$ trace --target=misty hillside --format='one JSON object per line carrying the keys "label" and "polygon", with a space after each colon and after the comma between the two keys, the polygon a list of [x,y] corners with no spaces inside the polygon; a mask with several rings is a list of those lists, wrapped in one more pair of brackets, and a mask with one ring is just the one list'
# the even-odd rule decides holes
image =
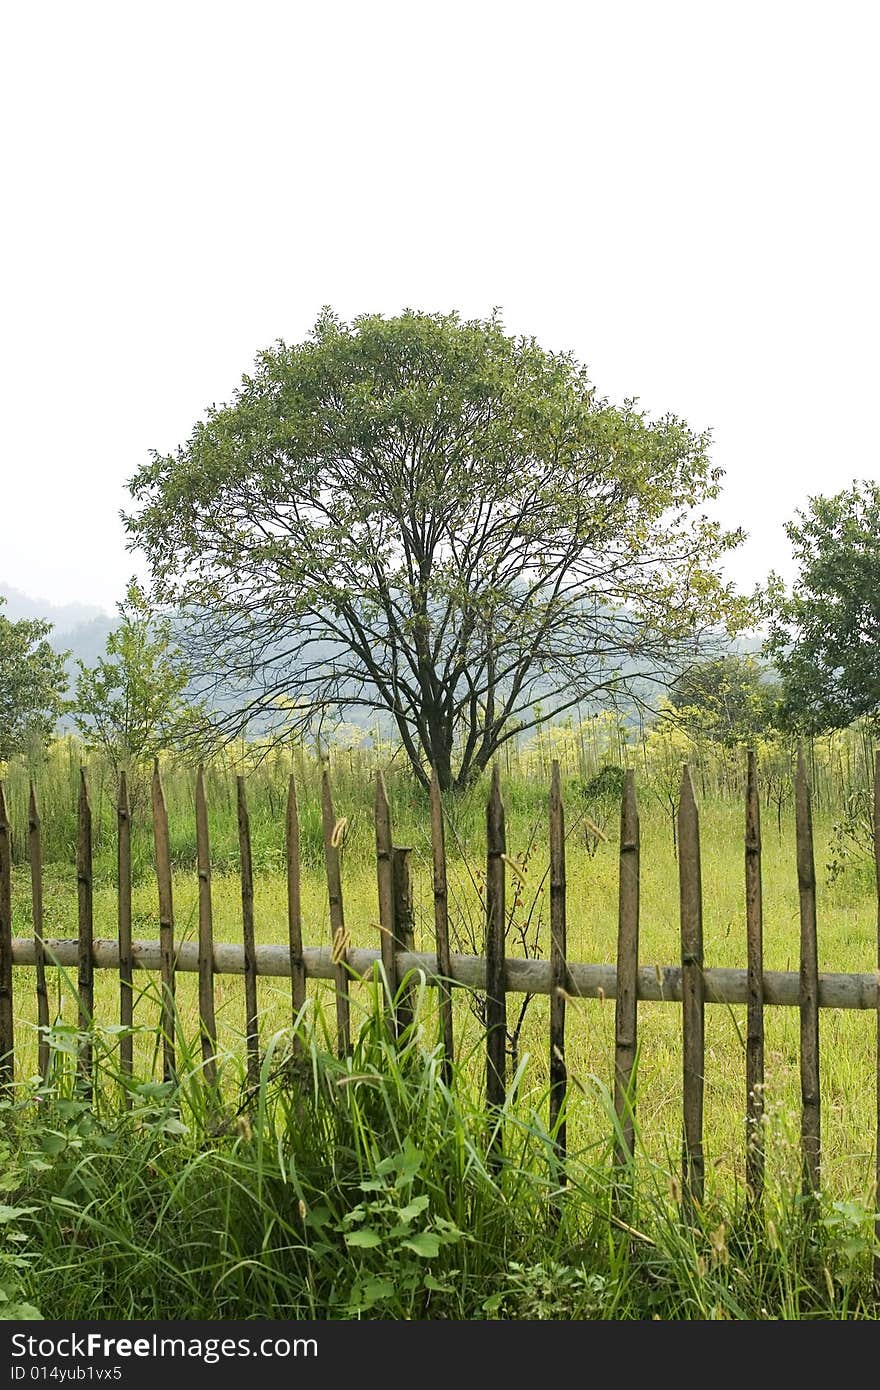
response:
{"label": "misty hillside", "polygon": [[96,606],[74,602],[57,606],[46,600],[32,597],[8,585],[0,583],[0,614],[12,622],[23,620],[45,620],[53,625],[48,639],[54,650],[71,653],[65,663],[71,688],[77,673],[77,658],[87,665],[93,665],[104,652],[107,637],[116,625],[117,618]]}

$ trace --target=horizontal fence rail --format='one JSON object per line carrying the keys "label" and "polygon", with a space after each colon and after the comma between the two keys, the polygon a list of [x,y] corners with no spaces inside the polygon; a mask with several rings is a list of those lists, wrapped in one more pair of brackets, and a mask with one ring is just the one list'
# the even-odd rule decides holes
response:
{"label": "horizontal fence rail", "polygon": [[[486,958],[464,954],[451,954],[449,976],[440,973],[434,952],[397,952],[396,969],[401,978],[412,971],[423,973],[427,986],[454,985],[483,992],[487,985]],[[819,973],[818,1003],[820,1008],[872,1010],[880,1007],[878,973]],[[508,957],[504,963],[504,993],[550,995],[554,989],[552,961]],[[617,999],[617,969],[611,965],[569,963],[567,969],[571,985],[568,998]],[[640,1002],[682,1003],[682,966],[641,966],[637,973],[637,997]],[[705,1004],[730,1005],[749,1003],[749,981],[746,969],[716,967],[703,970]],[[800,1006],[800,977],[797,971],[764,971],[764,1005]],[[255,945],[256,974],[262,977],[291,978],[291,965],[288,947],[271,944]],[[339,974],[332,947],[304,947],[301,954],[305,977],[318,980],[335,980]],[[213,974],[247,975],[246,949],[237,943],[213,943]],[[382,960],[382,951],[370,948],[348,948],[346,960],[352,982],[369,980]],[[133,969],[156,972],[162,970],[162,951],[157,942],[132,941],[131,952]],[[47,963],[64,967],[77,965],[79,944],[74,940],[44,938]],[[119,944],[110,939],[94,940],[92,954],[94,969],[119,969]],[[174,973],[199,973],[199,945],[194,941],[179,944],[174,957]],[[36,961],[35,942],[28,938],[13,938],[12,955],[14,965],[33,966]]]}

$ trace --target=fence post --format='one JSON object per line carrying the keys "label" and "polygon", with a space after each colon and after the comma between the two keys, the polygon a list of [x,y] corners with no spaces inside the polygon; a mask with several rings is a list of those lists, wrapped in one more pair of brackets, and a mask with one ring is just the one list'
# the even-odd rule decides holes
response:
{"label": "fence post", "polygon": [[253,867],[249,816],[244,778],[240,775],[237,779],[237,805],[240,857],[244,956],[245,969],[246,1043],[248,1085],[253,1093],[258,1089],[260,1070],[258,1000],[257,991],[255,941]]}
{"label": "fence post", "polygon": [[745,831],[745,893],[747,928],[747,968],[746,1125],[746,1184],[748,1201],[757,1207],[762,1200],[764,1172],[763,1099],[764,1079],[763,953],[762,885],[760,807],[756,753],[751,749],[748,754]]}
{"label": "fence post", "polygon": [[213,921],[209,833],[203,769],[200,765],[197,773],[195,795],[198,884],[198,985],[200,1036],[204,1080],[212,1087],[216,1081],[216,1027],[214,994]]}
{"label": "fence post", "polygon": [[173,1080],[175,1074],[174,955],[174,919],[169,837],[167,815],[158,766],[156,759],[152,779],[152,816],[159,908],[159,924],[161,967],[161,1027],[163,1039],[163,1076],[165,1081]]}
{"label": "fence post", "polygon": [[44,922],[41,824],[34,784],[31,779],[29,791],[28,834],[28,852],[30,868],[34,941],[38,1028],[39,1032],[38,1055],[38,1070],[43,1081],[47,1081],[50,1055],[48,1036],[49,1020],[48,996],[45,967],[45,951],[43,937]]}
{"label": "fence post", "polygon": [[93,1026],[94,1001],[93,926],[92,820],[85,769],[81,768],[78,811],[77,853],[78,911],[78,968],[79,1030],[87,1036],[80,1046],[79,1064],[87,1093],[92,1094],[93,1050],[87,1035]]}
{"label": "fence post", "polygon": [[[288,932],[291,969],[291,999],[293,1020],[297,1018],[306,1001],[306,980],[303,957],[300,851],[300,832],[295,778],[292,772],[289,778],[285,832],[285,848],[287,880]],[[302,1041],[297,1031],[293,1039],[293,1054],[298,1057],[302,1055]]]}
{"label": "fence post", "polygon": [[[392,850],[391,861],[393,885],[393,941],[395,952],[414,950],[414,918],[411,876],[411,848],[394,846]],[[397,1023],[398,1035],[411,1025],[413,1018],[413,987],[409,985],[400,992],[397,1009]],[[395,961],[395,976],[398,980],[401,974],[399,965]]]}
{"label": "fence post", "polygon": [[873,825],[876,879],[878,899],[877,934],[877,1087],[876,1095],[877,1107],[877,1120],[875,1141],[876,1171],[875,1201],[877,1206],[877,1215],[875,1223],[874,1285],[876,1294],[880,1299],[880,749],[875,751],[874,772]]}
{"label": "fence post", "polygon": [[[125,1030],[120,1036],[120,1069],[123,1077],[131,1077],[133,1070],[133,975],[132,938],[131,821],[126,772],[120,772],[117,808],[117,921],[119,954],[120,1026]],[[125,1100],[126,1106],[130,1105],[130,1095],[126,1092]]]}
{"label": "fence post", "polygon": [[555,759],[551,765],[551,783],[549,800],[551,977],[550,988],[550,1046],[549,1069],[550,1080],[549,1121],[551,1133],[556,1129],[555,1150],[559,1165],[558,1182],[564,1187],[566,1180],[565,1162],[567,1149],[567,1129],[564,1112],[567,1084],[565,1044],[566,998],[569,986],[566,935],[566,879],[564,810],[561,792],[559,762]]}
{"label": "fence post", "polygon": [[632,1159],[634,1151],[635,1080],[634,1069],[637,1046],[637,1017],[640,895],[640,830],[635,788],[634,771],[626,770],[621,806],[618,911],[617,972],[615,1014],[615,1107],[622,1133],[615,1141],[615,1161],[621,1167]]}
{"label": "fence post", "polygon": [[703,1125],[704,1061],[704,1001],[702,905],[699,822],[690,770],[685,765],[678,814],[678,832],[682,974],[683,1096],[683,1196],[686,1206],[702,1205],[704,1184]]}
{"label": "fence post", "polygon": [[802,1102],[802,1125],[803,1196],[813,1205],[820,1186],[820,1102],[817,919],[810,788],[807,780],[803,749],[799,746],[796,777],[796,831],[800,921],[800,1063]]}
{"label": "fence post", "polygon": [[0,1095],[5,1091],[11,1093],[14,1080],[14,1024],[13,1001],[12,920],[11,882],[11,829],[7,812],[4,783],[0,780]]}
{"label": "fence post", "polygon": [[503,1146],[499,1112],[503,1106],[505,1097],[507,1026],[505,984],[505,860],[506,850],[505,815],[497,763],[493,768],[490,795],[487,805],[486,944],[486,1047],[487,1051],[486,1092],[490,1123],[494,1127],[490,1143],[494,1167],[500,1166]]}
{"label": "fence post", "polygon": [[430,797],[435,937],[438,973],[442,979],[439,985],[439,1010],[444,1049],[443,1075],[447,1086],[452,1084],[454,1057],[453,1020],[451,985],[452,972],[449,937],[448,908],[448,884],[442,802],[436,770],[432,770]]}
{"label": "fence post", "polygon": [[332,942],[336,1003],[338,1051],[341,1058],[350,1052],[350,1007],[349,1003],[347,961],[348,936],[345,927],[339,856],[339,851],[344,831],[344,821],[337,822],[334,814],[328,773],[325,769],[322,775],[322,820]]}
{"label": "fence post", "polygon": [[398,1023],[395,1001],[398,987],[395,944],[394,901],[394,882],[392,858],[392,837],[389,802],[384,776],[380,768],[376,776],[374,815],[377,864],[377,884],[380,936],[380,953],[388,991],[389,1026],[393,1037],[397,1035]]}

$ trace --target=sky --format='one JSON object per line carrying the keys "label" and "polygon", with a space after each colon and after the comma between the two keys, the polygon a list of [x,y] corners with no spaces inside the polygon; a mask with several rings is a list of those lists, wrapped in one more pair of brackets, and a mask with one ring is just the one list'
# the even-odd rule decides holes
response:
{"label": "sky", "polygon": [[344,316],[413,308],[482,317],[499,305],[509,332],[534,334],[545,348],[572,350],[611,401],[636,396],[653,415],[672,411],[713,434],[713,458],[726,472],[718,516],[750,537],[726,565],[730,577],[749,590],[772,569],[794,574],[783,526],[809,498],[880,474],[875,418],[880,312],[877,59],[880,10],[874,3],[680,3],[676,0],[398,3],[154,0],[148,5],[46,0],[0,7],[0,407],[0,582],[56,603],[78,600],[112,610],[141,561],[126,551],[119,511],[128,504],[126,482],[150,454],[182,444],[209,403],[227,401],[263,346],[303,339],[325,303]]}

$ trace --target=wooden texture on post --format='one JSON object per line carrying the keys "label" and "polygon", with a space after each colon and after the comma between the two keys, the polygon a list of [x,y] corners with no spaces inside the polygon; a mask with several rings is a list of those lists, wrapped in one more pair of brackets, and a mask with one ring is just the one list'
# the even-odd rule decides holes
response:
{"label": "wooden texture on post", "polygon": [[119,781],[117,811],[117,921],[119,954],[120,1026],[125,1030],[120,1036],[120,1068],[123,1075],[130,1077],[133,1071],[133,992],[131,822],[126,773],[122,770]]}
{"label": "wooden texture on post", "polygon": [[203,1073],[206,1082],[212,1086],[216,1080],[216,1026],[214,992],[213,918],[209,832],[203,768],[199,767],[196,780],[195,805],[198,882],[198,984],[200,1033]]}
{"label": "wooden texture on post", "polygon": [[622,1133],[615,1141],[615,1160],[618,1165],[625,1165],[634,1154],[634,1134],[635,1088],[634,1067],[637,1048],[637,1017],[640,893],[640,830],[633,770],[626,770],[621,806],[618,909],[617,968],[617,992],[615,1010],[615,1074],[614,1079],[615,1107]]}
{"label": "wooden texture on post", "polygon": [[49,1023],[48,995],[45,968],[45,952],[43,942],[44,921],[41,823],[34,784],[31,779],[29,791],[28,828],[28,853],[30,869],[33,931],[34,935],[37,1008],[37,1019],[39,1035],[38,1050],[38,1070],[43,1081],[47,1079],[50,1056],[48,1033]]}
{"label": "wooden texture on post", "polygon": [[171,866],[167,814],[157,761],[154,765],[152,780],[152,820],[158,895],[161,968],[161,1030],[163,1041],[163,1076],[166,1081],[173,1079],[175,1072],[174,958],[174,923]]}
{"label": "wooden texture on post", "polygon": [[764,1060],[763,930],[760,809],[756,753],[751,749],[748,754],[745,825],[745,895],[747,934],[747,969],[748,991],[746,1056],[746,1183],[748,1200],[757,1206],[761,1201],[763,1192],[764,1168],[763,1120]]}
{"label": "wooden texture on post", "polygon": [[799,747],[796,777],[796,828],[797,868],[800,910],[800,1063],[802,1106],[801,1135],[802,1139],[803,1195],[811,1200],[818,1191],[820,1182],[820,1110],[818,964],[816,892],[810,789],[807,779],[803,750]]}
{"label": "wooden texture on post", "polygon": [[377,884],[381,959],[389,993],[389,1022],[392,1033],[397,1032],[396,997],[398,987],[394,929],[394,891],[392,849],[392,834],[389,802],[383,772],[378,770],[376,777],[374,812],[377,865]]}
{"label": "wooden texture on post", "polygon": [[[493,1110],[500,1109],[505,1100],[507,1029],[505,982],[505,865],[506,848],[505,813],[501,793],[497,763],[493,768],[490,796],[487,805],[486,939],[486,1047],[487,1051],[486,1090],[487,1105]],[[496,1156],[500,1158],[502,1142],[499,1128],[493,1135],[492,1146]]]}
{"label": "wooden texture on post", "polygon": [[701,1204],[703,1199],[704,1173],[703,1132],[704,1064],[705,1054],[702,901],[699,822],[690,769],[684,769],[678,815],[678,833],[682,975],[683,1104],[683,1193],[686,1204]]}
{"label": "wooden texture on post", "polygon": [[[285,849],[287,880],[288,938],[290,965],[292,1016],[295,1020],[306,1002],[306,975],[303,960],[300,838],[298,806],[295,779],[292,773],[289,778],[285,830]],[[296,1032],[293,1039],[294,1056],[302,1056],[303,1047],[301,1036]]]}
{"label": "wooden texture on post", "polygon": [[875,1143],[876,1175],[875,1200],[877,1211],[875,1223],[875,1235],[874,1278],[875,1293],[880,1297],[880,748],[875,753],[874,778],[873,823],[875,866],[878,899],[877,908],[877,1085],[876,1094],[877,1116]]}
{"label": "wooden texture on post", "polygon": [[[397,953],[414,951],[414,916],[411,875],[411,849],[403,847],[392,847],[393,908],[393,929],[395,953],[395,975],[399,980],[401,973]],[[414,1012],[412,987],[408,985],[399,993],[396,1022],[398,1035],[412,1023]]]}
{"label": "wooden texture on post", "polygon": [[94,1007],[93,918],[92,820],[85,769],[81,768],[78,806],[77,829],[78,938],[78,972],[79,1030],[87,1037],[80,1043],[79,1064],[87,1089],[91,1092],[93,1063],[92,1048],[88,1035],[92,1027]]}
{"label": "wooden texture on post", "polygon": [[[430,807],[433,869],[433,887],[435,938],[438,972],[448,982],[451,978],[451,965],[448,912],[448,887],[443,812],[438,778],[435,770],[432,774],[430,790]],[[440,982],[439,1012],[444,1049],[443,1075],[447,1085],[452,1084],[454,1055],[453,1018],[451,984]]]}
{"label": "wooden texture on post", "polygon": [[346,966],[349,941],[345,927],[339,851],[344,831],[344,822],[336,820],[333,807],[328,773],[325,769],[322,775],[322,817],[325,861],[327,878],[336,1004],[338,1050],[340,1057],[350,1053],[350,1006],[348,989],[349,983]]}
{"label": "wooden texture on post", "polygon": [[260,1068],[258,1003],[257,992],[254,915],[254,885],[250,826],[244,778],[240,775],[237,779],[237,810],[239,838],[245,980],[246,1046],[248,1086],[255,1092],[259,1086]]}
{"label": "wooden texture on post", "polygon": [[6,804],[4,783],[0,780],[0,1091],[11,1091],[14,1079],[13,956],[12,951],[11,831]]}
{"label": "wooden texture on post", "polygon": [[[549,1121],[551,1133],[556,1128],[555,1148],[557,1157],[564,1166],[567,1148],[566,1120],[559,1115],[563,1112],[567,1086],[567,1070],[565,1056],[566,997],[569,990],[567,966],[566,919],[566,879],[564,810],[561,792],[559,763],[554,759],[551,769],[551,783],[549,800],[550,944],[551,978],[549,1038],[550,1053],[549,1060],[550,1091],[549,1100]],[[563,1165],[557,1177],[563,1185],[566,1179]]]}

